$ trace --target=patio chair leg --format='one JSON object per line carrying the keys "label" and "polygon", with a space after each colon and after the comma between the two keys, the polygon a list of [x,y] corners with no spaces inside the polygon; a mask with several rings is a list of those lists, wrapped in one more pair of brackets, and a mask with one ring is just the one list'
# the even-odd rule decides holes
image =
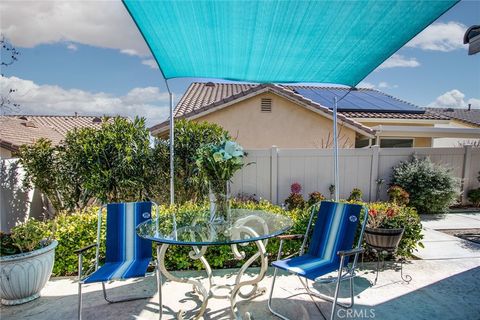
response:
{"label": "patio chair leg", "polygon": [[112,300],[108,298],[106,289],[105,282],[102,282],[103,295],[105,300],[109,303],[115,303],[131,301],[145,299],[151,298],[155,295],[142,296],[134,297],[127,297],[121,298],[117,300]]}
{"label": "patio chair leg", "polygon": [[277,268],[274,268],[274,273],[272,281],[272,283],[268,300],[268,307],[271,313],[280,318],[284,320],[290,320],[290,319],[279,313],[273,310],[272,303],[272,299],[274,288],[275,283],[278,270]]}
{"label": "patio chair leg", "polygon": [[350,292],[351,302],[349,307],[353,307],[354,303],[354,278],[352,278],[354,277],[350,278]]}
{"label": "patio chair leg", "polygon": [[81,320],[82,318],[82,294],[81,285],[82,285],[79,281],[78,288],[78,320]]}
{"label": "patio chair leg", "polygon": [[335,317],[335,312],[336,310],[338,297],[340,288],[342,272],[343,270],[343,264],[344,258],[342,255],[340,262],[340,266],[337,279],[335,291],[332,308],[330,320],[333,320]]}

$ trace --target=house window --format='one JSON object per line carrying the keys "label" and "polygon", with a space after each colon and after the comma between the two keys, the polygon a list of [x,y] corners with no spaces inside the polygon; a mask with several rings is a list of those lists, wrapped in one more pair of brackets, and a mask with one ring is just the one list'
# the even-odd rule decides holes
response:
{"label": "house window", "polygon": [[380,147],[383,148],[409,148],[413,147],[414,142],[413,139],[409,138],[401,139],[403,138],[389,138],[383,139],[383,137],[380,141]]}
{"label": "house window", "polygon": [[270,98],[262,98],[261,101],[261,112],[271,112],[272,110],[272,99]]}

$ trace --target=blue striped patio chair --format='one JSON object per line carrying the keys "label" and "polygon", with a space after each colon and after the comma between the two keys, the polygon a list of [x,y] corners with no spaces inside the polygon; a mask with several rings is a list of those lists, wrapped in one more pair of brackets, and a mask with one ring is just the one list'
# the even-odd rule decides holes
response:
{"label": "blue striped patio chair", "polygon": [[[79,258],[78,275],[78,319],[82,319],[82,285],[101,282],[102,286],[104,299],[110,303],[114,303],[149,298],[153,296],[130,297],[113,300],[108,297],[105,282],[115,280],[119,280],[143,277],[147,275],[147,269],[152,259],[152,246],[151,241],[143,239],[136,234],[136,226],[142,222],[151,218],[152,203],[155,205],[157,214],[158,214],[158,206],[151,202],[131,202],[129,203],[113,203],[102,206],[99,210],[98,216],[97,235],[97,242],[75,251]],[[102,221],[102,209],[107,208],[106,223],[106,256],[105,263],[99,267],[99,252],[101,244],[100,232]],[[86,271],[87,275],[82,275],[82,254],[86,251],[96,247],[96,257],[94,270]],[[157,282],[157,290],[161,283],[158,268],[156,268]],[[161,298],[159,294],[159,305],[161,305]]]}
{"label": "blue striped patio chair", "polygon": [[[364,250],[361,246],[368,215],[368,209],[360,205],[327,201],[322,202],[312,207],[311,214],[305,235],[280,235],[280,245],[277,260],[271,264],[275,267],[273,280],[268,301],[269,310],[275,315],[285,320],[290,320],[285,316],[274,310],[272,306],[272,298],[278,269],[285,270],[299,277],[300,281],[305,289],[305,293],[334,303],[333,304],[330,319],[334,319],[336,307],[351,308],[354,304],[354,285],[355,269],[358,257]],[[282,250],[284,240],[304,238],[298,255],[281,260]],[[309,287],[309,280],[318,283],[336,283],[334,296],[330,297],[314,291]],[[341,282],[349,279],[350,291],[350,304],[344,304],[337,301]],[[354,248],[353,245],[362,210],[363,208],[363,221],[358,241]],[[309,237],[313,219],[316,214],[317,218],[309,241]],[[325,276],[333,271],[337,271],[337,276]],[[353,262],[349,264],[349,258],[354,256]],[[308,243],[308,250],[304,251]]]}

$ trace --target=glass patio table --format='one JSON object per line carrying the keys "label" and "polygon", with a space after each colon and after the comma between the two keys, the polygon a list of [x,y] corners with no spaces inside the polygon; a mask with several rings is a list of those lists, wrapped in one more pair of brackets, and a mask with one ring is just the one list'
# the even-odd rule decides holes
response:
{"label": "glass patio table", "polygon": [[[245,299],[254,297],[265,293],[266,289],[258,287],[258,283],[264,278],[268,265],[266,250],[268,239],[279,235],[290,229],[293,224],[292,220],[286,216],[261,210],[232,209],[230,223],[213,223],[209,221],[210,214],[209,210],[182,213],[181,215],[169,214],[145,221],[137,227],[137,232],[140,237],[151,240],[157,243],[157,260],[161,278],[162,273],[169,280],[193,285],[193,290],[203,297],[202,304],[193,319],[199,319],[205,312],[209,298],[230,299],[231,312],[236,319],[242,319],[236,307],[237,295]],[[238,272],[233,285],[216,285],[212,279],[212,270],[205,256],[208,246],[230,245],[235,258],[239,260],[246,260]],[[189,253],[189,258],[201,261],[207,274],[208,286],[204,286],[201,281],[187,278],[179,278],[168,271],[165,265],[165,256],[168,249],[171,245],[189,246],[193,249]],[[254,279],[242,279],[246,270],[258,259],[261,268]],[[257,246],[254,254],[247,258],[245,252],[238,248],[249,244]],[[185,314],[183,311],[179,311],[176,319],[183,319]],[[240,289],[248,285],[248,291],[243,293]],[[163,307],[160,307],[160,319],[162,316]],[[244,316],[249,319],[249,313]]]}

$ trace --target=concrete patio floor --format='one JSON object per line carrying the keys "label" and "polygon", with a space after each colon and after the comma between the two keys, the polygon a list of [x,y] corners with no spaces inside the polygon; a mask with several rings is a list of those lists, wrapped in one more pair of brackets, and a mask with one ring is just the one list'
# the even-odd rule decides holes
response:
{"label": "concrete patio floor", "polygon": [[[373,271],[374,264],[364,264],[355,282],[356,307],[356,317],[349,316],[343,311],[337,314],[340,319],[480,319],[480,246],[439,232],[433,229],[447,229],[452,219],[464,219],[458,215],[431,220],[437,223],[424,222],[425,246],[418,254],[423,260],[411,260],[404,267],[404,273],[411,275],[413,279],[409,284],[402,282],[399,270],[390,265],[388,269],[380,273],[377,285],[371,286],[375,275]],[[1,319],[75,319],[77,310],[77,285],[74,278],[52,278],[42,292],[42,297],[25,305],[7,307],[2,306],[0,310]],[[100,283],[84,286],[84,319],[158,319],[158,296],[148,299],[115,304],[107,304],[103,297]],[[323,319],[308,295],[295,295],[301,292],[301,285],[296,277],[282,274],[278,279],[274,295],[274,305],[292,319]],[[189,310],[199,307],[200,303],[199,297],[191,292],[191,286],[167,281],[163,287],[164,319],[174,319],[180,309],[187,310],[186,319],[194,315]],[[139,295],[156,292],[154,276],[143,280],[119,282],[107,285],[112,296]],[[255,319],[278,319],[270,314],[267,307],[267,293],[252,300],[246,301],[239,300],[238,306],[242,315],[248,310]],[[232,319],[228,300],[210,299],[204,319]],[[214,282],[219,284],[234,281],[235,270],[215,270]],[[332,304],[317,300],[324,314],[328,317]],[[176,272],[180,276],[202,278],[203,272]],[[323,285],[314,287],[324,294],[333,293],[332,285]],[[271,270],[261,284],[269,289],[272,280]],[[470,217],[463,225],[472,228],[475,224]],[[453,229],[460,229],[461,225],[455,224]],[[443,253],[441,247],[449,247]],[[347,294],[346,285],[343,296]]]}

